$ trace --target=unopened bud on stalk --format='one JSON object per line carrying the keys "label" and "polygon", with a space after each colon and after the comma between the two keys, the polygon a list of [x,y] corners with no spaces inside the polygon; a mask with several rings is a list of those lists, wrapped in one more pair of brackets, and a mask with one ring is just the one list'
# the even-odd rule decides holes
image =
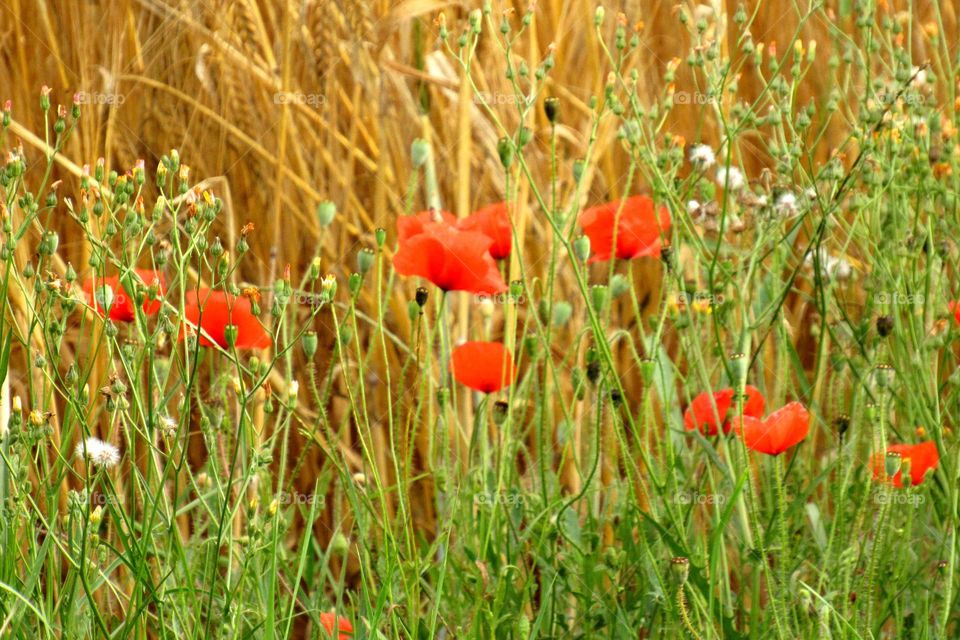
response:
{"label": "unopened bud on stalk", "polygon": [[595,11],[594,16],[594,23],[595,27],[600,27],[603,23],[605,14],[605,10],[603,6],[598,6]]}
{"label": "unopened bud on stalk", "polygon": [[626,276],[618,273],[613,276],[610,281],[610,288],[611,296],[615,298],[620,296],[628,292],[630,288],[629,282]]}
{"label": "unopened bud on stalk", "polygon": [[497,148],[498,154],[500,158],[502,166],[506,169],[508,169],[512,166],[514,157],[514,150],[512,141],[508,137],[503,137],[498,141]]}
{"label": "unopened bud on stalk", "polygon": [[428,299],[428,290],[423,287],[418,287],[415,293],[415,302],[421,309],[425,306]]}
{"label": "unopened bud on stalk", "polygon": [[902,459],[900,467],[901,479],[901,483],[904,488],[910,488],[912,485],[912,477],[911,470],[912,466],[910,457],[905,459]]}
{"label": "unopened bud on stalk", "polygon": [[586,262],[590,256],[591,246],[589,237],[585,235],[582,235],[573,242],[574,255],[582,262]]}
{"label": "unopened bud on stalk", "polygon": [[328,274],[322,278],[321,291],[324,301],[331,302],[335,296],[337,285],[336,277],[332,274]]}
{"label": "unopened bud on stalk", "polygon": [[566,325],[572,316],[572,305],[566,301],[558,301],[553,305],[552,322],[555,327],[562,327]]}
{"label": "unopened bud on stalk", "polygon": [[375,231],[375,238],[378,248],[382,248],[384,245],[386,240],[387,234],[385,229],[379,226]]}
{"label": "unopened bud on stalk", "polygon": [[601,312],[608,299],[608,288],[604,285],[593,285],[591,288],[591,298],[594,309],[597,313]]}
{"label": "unopened bud on stalk", "polygon": [[413,141],[411,148],[411,158],[414,168],[420,169],[425,165],[429,157],[430,149],[428,143],[420,138]]}
{"label": "unopened bud on stalk", "polygon": [[49,111],[50,107],[50,97],[51,89],[48,85],[43,85],[41,89],[41,93],[40,100],[41,109],[45,112]]}
{"label": "unopened bud on stalk", "polygon": [[324,201],[319,204],[317,208],[316,213],[319,224],[323,227],[327,227],[331,225],[336,215],[336,205],[331,201]]}

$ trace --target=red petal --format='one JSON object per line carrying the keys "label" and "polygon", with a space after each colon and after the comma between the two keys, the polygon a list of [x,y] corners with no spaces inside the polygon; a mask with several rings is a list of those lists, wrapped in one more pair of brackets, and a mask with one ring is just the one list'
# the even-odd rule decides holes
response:
{"label": "red petal", "polygon": [[756,451],[770,455],[778,455],[799,443],[807,436],[809,429],[809,413],[802,403],[794,401],[769,415],[765,420],[745,416],[742,423],[735,420],[735,430],[742,435],[744,442],[747,447]]}
{"label": "red petal", "polygon": [[508,212],[507,203],[501,202],[480,209],[457,223],[458,228],[465,231],[476,231],[488,236],[494,242],[490,248],[490,254],[496,261],[509,256],[512,248],[512,228]]}
{"label": "red petal", "polygon": [[397,219],[398,242],[402,244],[410,238],[423,233],[424,229],[433,224],[445,224],[452,225],[457,221],[454,215],[446,211],[435,211],[426,210],[413,215],[404,215]]}
{"label": "red petal", "polygon": [[516,376],[516,370],[510,353],[501,342],[466,342],[455,348],[452,354],[452,372],[457,381],[473,389],[486,393],[492,393],[512,384]]}
{"label": "red petal", "polygon": [[424,229],[423,233],[410,238],[399,247],[393,258],[394,267],[400,275],[410,276],[414,275],[426,278],[445,291],[463,290],[478,294],[494,294],[506,291],[507,287],[488,250],[493,241],[481,233],[461,231],[455,228],[435,225]]}
{"label": "red petal", "polygon": [[659,215],[654,212],[654,202],[647,196],[639,195],[586,209],[581,215],[580,222],[585,234],[590,238],[593,255],[589,262],[610,260],[613,252],[614,231],[616,226],[616,258],[621,259],[629,259],[645,256],[659,257],[661,250],[661,234],[666,235],[669,231],[671,222],[668,210],[660,206]]}
{"label": "red petal", "polygon": [[321,624],[330,638],[334,638],[334,633],[338,633],[337,640],[342,640],[350,638],[353,632],[352,624],[345,618],[332,613],[326,612],[320,614],[319,618]]}
{"label": "red petal", "polygon": [[235,297],[222,291],[203,289],[198,292],[190,292],[186,293],[185,318],[193,325],[199,325],[203,332],[198,331],[201,346],[211,346],[215,343],[225,349],[229,348],[225,336],[225,326],[232,324],[237,327],[237,336],[235,344],[236,349],[267,348],[273,344],[271,338],[252,311],[250,301],[244,297]]}

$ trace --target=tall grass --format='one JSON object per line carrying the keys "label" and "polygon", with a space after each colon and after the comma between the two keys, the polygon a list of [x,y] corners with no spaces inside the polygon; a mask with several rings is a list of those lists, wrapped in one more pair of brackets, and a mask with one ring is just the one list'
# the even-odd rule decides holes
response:
{"label": "tall grass", "polygon": [[[16,81],[3,124],[0,364],[2,384],[0,628],[14,637],[326,637],[338,615],[352,623],[352,637],[948,638],[957,632],[957,321],[954,317],[958,182],[956,17],[952,5],[805,4],[625,6],[623,14],[579,2],[455,11],[436,3],[141,3],[7,6],[14,34],[0,63]],[[455,219],[502,199],[510,212],[512,252],[497,266],[509,289],[494,297],[475,296],[398,274],[397,219],[426,209],[451,211]],[[587,262],[600,246],[584,237],[583,208],[645,192],[671,216],[650,257]],[[809,413],[809,434],[777,456],[748,439],[685,428],[685,414],[697,396],[728,389],[727,407],[705,400],[713,422],[750,425],[750,384],[767,400],[761,418],[797,400]],[[502,342],[516,363],[516,381],[489,394],[469,390],[450,358],[465,340]],[[890,446],[931,442],[940,462],[908,483],[919,456]],[[246,319],[199,304],[210,289],[251,310]]]}

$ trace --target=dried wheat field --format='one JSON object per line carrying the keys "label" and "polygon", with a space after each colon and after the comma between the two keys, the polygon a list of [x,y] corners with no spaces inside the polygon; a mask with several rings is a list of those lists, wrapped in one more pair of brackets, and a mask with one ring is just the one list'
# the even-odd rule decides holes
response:
{"label": "dried wheat field", "polygon": [[740,639],[945,640],[960,636],[960,117],[960,27],[953,1],[825,0],[442,2],[438,0],[4,0],[0,13],[0,636],[13,638],[210,639]]}

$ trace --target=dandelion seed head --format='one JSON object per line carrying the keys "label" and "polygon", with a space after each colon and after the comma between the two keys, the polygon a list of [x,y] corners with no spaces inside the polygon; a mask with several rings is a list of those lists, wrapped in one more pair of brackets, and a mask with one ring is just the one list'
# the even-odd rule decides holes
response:
{"label": "dandelion seed head", "polygon": [[120,457],[120,453],[116,446],[94,437],[89,437],[77,444],[76,455],[87,460],[95,466],[103,468],[110,468],[115,466],[119,463]]}
{"label": "dandelion seed head", "polygon": [[691,163],[701,168],[705,169],[714,165],[716,161],[715,152],[708,146],[703,144],[699,144],[692,147],[689,152],[689,156]]}
{"label": "dandelion seed head", "polygon": [[737,167],[721,167],[717,169],[716,180],[719,185],[734,191],[740,190],[745,184],[745,179],[743,174]]}

